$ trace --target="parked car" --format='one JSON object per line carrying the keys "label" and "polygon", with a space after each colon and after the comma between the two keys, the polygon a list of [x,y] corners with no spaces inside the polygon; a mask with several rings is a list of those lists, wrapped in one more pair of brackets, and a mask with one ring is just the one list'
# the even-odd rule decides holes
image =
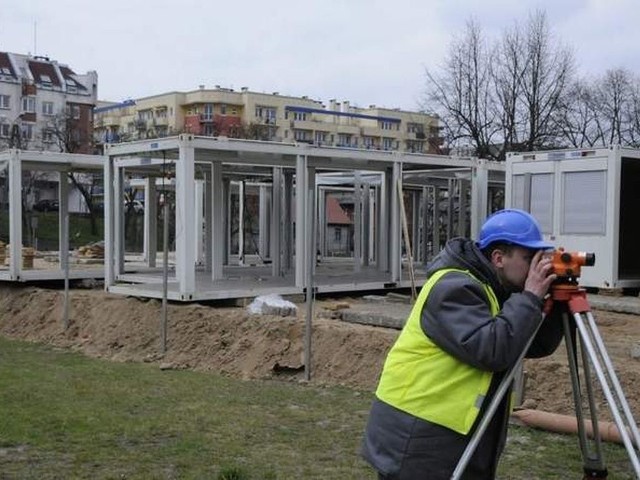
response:
{"label": "parked car", "polygon": [[34,204],[33,209],[40,212],[55,211],[59,211],[59,201],[52,199],[42,199]]}

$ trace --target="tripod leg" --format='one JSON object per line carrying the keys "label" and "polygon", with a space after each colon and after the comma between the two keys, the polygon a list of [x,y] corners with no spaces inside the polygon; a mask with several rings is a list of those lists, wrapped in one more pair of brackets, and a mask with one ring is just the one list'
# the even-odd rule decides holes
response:
{"label": "tripod leg", "polygon": [[501,402],[507,393],[516,374],[519,371],[527,352],[533,341],[542,322],[541,321],[536,330],[528,341],[520,356],[513,367],[509,370],[501,381],[496,392],[464,451],[451,477],[451,480],[456,480],[460,479],[476,448]]}
{"label": "tripod leg", "polygon": [[587,361],[583,354],[582,359],[583,375],[589,406],[593,435],[593,449],[591,449],[584,421],[583,398],[577,359],[575,330],[570,322],[568,315],[564,312],[563,319],[564,335],[571,381],[578,431],[579,442],[584,464],[583,468],[588,478],[607,478],[607,472],[602,451],[601,439],[598,427],[597,416]]}
{"label": "tripod leg", "polygon": [[[595,340],[599,350],[597,352],[591,337],[598,339],[599,335],[592,315],[587,311],[588,327],[585,323],[580,313],[577,312],[573,315],[581,337],[582,344],[586,349],[604,393],[621,436],[636,475],[640,478],[640,462],[638,454],[634,448],[629,432],[622,418],[619,410],[618,403],[622,404],[625,412],[630,414],[626,400],[622,392],[614,370],[611,366],[610,362],[601,341]],[[615,398],[601,364],[598,354],[606,358],[607,373],[615,387],[618,398]],[[637,427],[634,428],[630,425],[635,425],[632,416],[629,415],[628,422],[632,431],[637,432]]]}
{"label": "tripod leg", "polygon": [[623,392],[612,363],[596,325],[595,319],[591,313],[587,311],[588,326],[596,346],[599,351],[606,368],[614,388],[615,392],[618,396],[630,429],[636,448],[640,448],[640,432],[631,412],[630,407]]}

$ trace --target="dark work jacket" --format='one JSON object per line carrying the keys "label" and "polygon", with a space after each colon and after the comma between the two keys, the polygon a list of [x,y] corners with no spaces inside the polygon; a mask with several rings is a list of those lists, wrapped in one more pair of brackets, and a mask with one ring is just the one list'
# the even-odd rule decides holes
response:
{"label": "dark work jacket", "polygon": [[[443,276],[432,288],[421,313],[421,326],[424,333],[438,346],[461,361],[483,370],[494,372],[489,392],[474,426],[468,435],[463,435],[441,426],[410,415],[378,399],[374,400],[367,424],[362,447],[362,455],[379,473],[393,480],[430,480],[449,479],[459,459],[508,369],[514,365],[542,319],[542,301],[530,292],[509,292],[501,285],[493,267],[471,240],[458,238],[448,242],[444,250],[434,258],[427,270],[428,275],[445,268],[468,270],[476,279],[491,286],[499,302],[500,310],[496,317],[491,314],[490,305],[482,285],[465,273],[451,272]],[[476,449],[463,475],[464,479],[494,479],[498,458],[504,446],[509,411],[507,394],[503,400]],[[562,323],[556,314],[544,319],[527,353],[528,357],[541,357],[553,353],[561,341],[563,334]]]}

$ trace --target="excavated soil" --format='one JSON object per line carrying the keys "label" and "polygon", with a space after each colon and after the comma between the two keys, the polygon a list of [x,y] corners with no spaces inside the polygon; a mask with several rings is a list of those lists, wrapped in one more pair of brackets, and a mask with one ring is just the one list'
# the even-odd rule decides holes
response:
{"label": "excavated soil", "polygon": [[[167,350],[163,356],[160,352],[161,305],[160,301],[118,296],[96,289],[75,289],[70,292],[71,303],[69,329],[63,329],[64,296],[62,291],[25,286],[0,286],[0,335],[13,338],[77,350],[89,356],[124,362],[153,362],[161,368],[188,369],[216,372],[239,378],[281,378],[295,381],[303,379],[304,305],[299,305],[296,317],[250,314],[246,308],[190,304],[169,304]],[[344,385],[364,390],[374,390],[387,351],[398,334],[398,330],[348,323],[339,320],[339,310],[346,308],[357,310],[366,302],[354,298],[317,301],[314,312],[312,346],[312,384]],[[640,318],[634,315],[594,311],[597,323],[627,398],[636,418],[640,412],[640,360],[633,355],[640,343]],[[544,359],[528,360],[525,366],[526,373],[525,406],[558,413],[572,414],[574,410],[566,355],[562,346],[555,354]],[[610,419],[608,409],[598,394],[600,418]]]}

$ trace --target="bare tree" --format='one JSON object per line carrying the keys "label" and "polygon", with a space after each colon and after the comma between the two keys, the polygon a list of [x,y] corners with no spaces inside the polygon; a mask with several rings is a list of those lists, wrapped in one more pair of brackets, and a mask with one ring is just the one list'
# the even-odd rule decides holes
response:
{"label": "bare tree", "polygon": [[436,112],[444,123],[449,142],[453,147],[470,144],[477,156],[504,160],[507,151],[516,150],[528,151],[557,145],[556,128],[565,93],[572,80],[573,70],[573,54],[569,49],[562,47],[551,37],[545,13],[537,12],[531,16],[524,29],[517,24],[504,33],[500,41],[490,49],[486,46],[479,27],[473,20],[467,23],[463,37],[452,42],[444,66],[437,72],[427,70],[427,90],[426,109]]}
{"label": "bare tree", "polygon": [[627,70],[621,68],[607,71],[604,76],[597,84],[595,88],[596,106],[598,114],[598,123],[605,145],[617,144],[626,145],[629,139],[629,130],[631,126],[629,121],[632,116],[633,104],[632,74]]}
{"label": "bare tree", "polygon": [[567,89],[555,118],[557,143],[561,145],[579,148],[585,147],[589,148],[598,145],[605,145],[598,119],[598,109],[594,93],[594,85],[584,80],[578,79]]}
{"label": "bare tree", "polygon": [[492,156],[491,146],[496,131],[495,120],[490,106],[493,100],[489,57],[480,26],[470,19],[467,23],[462,38],[455,40],[450,47],[444,65],[437,71],[426,70],[428,84],[426,101],[428,109],[438,114],[445,127],[446,139],[450,147],[470,146],[478,156]]}
{"label": "bare tree", "polygon": [[495,93],[495,102],[492,107],[495,111],[494,116],[498,120],[501,131],[502,145],[497,154],[497,158],[505,159],[506,152],[514,148],[519,148],[521,129],[519,125],[519,104],[522,93],[524,76],[527,68],[527,63],[524,53],[524,41],[520,29],[516,24],[512,29],[505,31],[501,40],[495,48],[492,56],[491,71]]}
{"label": "bare tree", "polygon": [[629,145],[636,148],[640,147],[640,80],[636,77],[631,88],[631,97],[629,117]]}
{"label": "bare tree", "polygon": [[[43,134],[45,140],[54,142],[57,146],[60,152],[76,153],[89,143],[91,143],[92,139],[89,132],[81,128],[78,120],[73,114],[72,110],[69,109],[55,116],[50,120],[46,129]],[[89,211],[90,229],[92,235],[97,235],[98,231],[96,215],[98,212],[98,206],[94,201],[94,194],[97,186],[102,180],[102,174],[88,173],[68,173],[68,177],[76,189],[80,192],[86,204]]]}
{"label": "bare tree", "polygon": [[547,148],[554,146],[551,142],[556,138],[554,117],[562,105],[563,95],[571,83],[573,72],[573,55],[570,50],[561,46],[551,37],[545,12],[539,11],[530,16],[526,31],[525,51],[527,64],[523,76],[522,100],[523,150],[530,151]]}

